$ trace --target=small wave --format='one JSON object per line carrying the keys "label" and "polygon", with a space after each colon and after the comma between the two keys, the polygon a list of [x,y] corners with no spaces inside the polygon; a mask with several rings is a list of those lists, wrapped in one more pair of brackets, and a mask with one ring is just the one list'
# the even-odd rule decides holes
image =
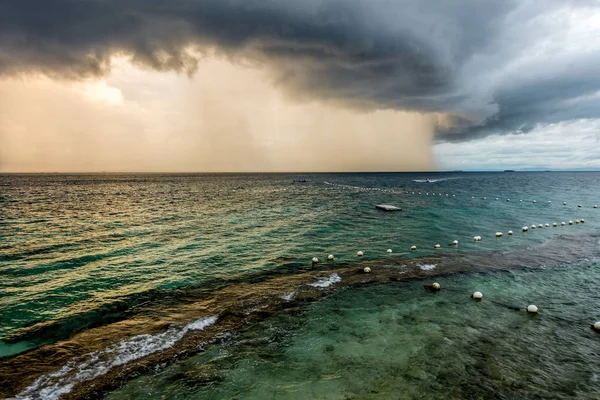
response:
{"label": "small wave", "polygon": [[165,332],[153,335],[147,334],[138,335],[110,346],[103,350],[87,354],[80,363],[70,362],[57,371],[40,377],[14,398],[8,400],[32,400],[36,399],[57,400],[64,394],[69,393],[77,383],[88,381],[105,374],[113,368],[169,348],[184,337],[187,332],[203,330],[217,322],[218,316],[212,316],[194,321],[182,327],[169,329]]}
{"label": "small wave", "polygon": [[295,297],[296,291],[293,291],[281,297],[283,300],[290,301]]}
{"label": "small wave", "polygon": [[426,271],[432,270],[436,268],[436,264],[417,264],[421,270]]}
{"label": "small wave", "polygon": [[325,288],[330,286],[336,283],[341,282],[341,277],[337,274],[332,274],[332,275],[326,278],[319,278],[317,282],[308,284],[310,286],[320,288]]}

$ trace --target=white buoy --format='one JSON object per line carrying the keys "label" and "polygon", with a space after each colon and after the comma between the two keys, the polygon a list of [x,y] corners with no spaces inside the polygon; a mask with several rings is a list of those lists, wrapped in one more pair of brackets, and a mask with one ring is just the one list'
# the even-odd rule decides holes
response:
{"label": "white buoy", "polygon": [[593,324],[595,325],[592,325],[592,328],[595,330],[600,331],[600,321],[597,322]]}
{"label": "white buoy", "polygon": [[474,196],[472,196],[472,199],[474,199]]}
{"label": "white buoy", "polygon": [[486,197],[482,197],[483,200],[487,200],[487,198]]}
{"label": "white buoy", "polygon": [[357,253],[357,257],[358,255],[359,257],[364,255],[365,254],[361,251],[358,251]]}
{"label": "white buoy", "polygon": [[538,228],[542,228],[545,226],[543,224],[539,224],[538,227]]}
{"label": "white buoy", "polygon": [[551,224],[547,223],[546,222],[545,227],[550,227],[550,225]]}
{"label": "white buoy", "polygon": [[505,200],[508,202],[510,202],[510,199]]}
{"label": "white buoy", "polygon": [[522,231],[525,232],[529,230],[530,229],[526,226],[522,228]]}
{"label": "white buoy", "polygon": [[437,249],[441,247],[439,244],[435,244],[434,247],[436,249]]}
{"label": "white buoy", "polygon": [[579,224],[580,222],[579,218],[578,220],[577,218],[575,221],[576,224]]}
{"label": "white buoy", "polygon": [[581,208],[583,206],[580,204],[579,203],[578,208]]}
{"label": "white buoy", "polygon": [[317,257],[313,257],[312,260],[313,263],[318,263],[319,261]]}
{"label": "white buoy", "polygon": [[583,219],[581,219],[580,222],[583,223],[586,221]]}
{"label": "white buoy", "polygon": [[557,227],[558,225],[555,221],[553,224],[553,227]]}
{"label": "white buoy", "polygon": [[334,255],[330,254],[328,257],[328,260],[334,260]]}
{"label": "white buoy", "polygon": [[565,226],[567,224],[565,222],[561,222],[561,226]]}
{"label": "white buoy", "polygon": [[568,223],[569,225],[573,225],[573,221],[569,221]]}
{"label": "white buoy", "polygon": [[441,285],[438,283],[436,282],[432,284],[432,287],[437,290],[440,290],[441,289]]}
{"label": "white buoy", "polygon": [[594,205],[593,208],[598,208],[598,205]]}
{"label": "white buoy", "polygon": [[529,305],[527,308],[527,312],[530,313],[537,313],[538,311],[538,307],[534,305]]}
{"label": "white buoy", "polygon": [[533,200],[533,203],[536,203],[536,200]]}
{"label": "white buoy", "polygon": [[472,239],[474,239],[474,241],[481,241],[482,237],[481,239],[481,236],[476,236]]}
{"label": "white buoy", "polygon": [[386,253],[391,254],[392,253],[392,249],[387,249]]}
{"label": "white buoy", "polygon": [[495,198],[496,201],[500,199],[499,198]]}
{"label": "white buoy", "polygon": [[509,230],[508,233],[508,235],[513,235],[513,231],[511,230]]}
{"label": "white buoy", "polygon": [[519,202],[523,202],[522,198],[520,201],[519,199]]}
{"label": "white buoy", "polygon": [[458,243],[458,240],[454,240],[453,243],[453,245],[458,245],[459,241]]}
{"label": "white buoy", "polygon": [[370,273],[371,271],[372,270],[368,267],[365,267],[363,271],[366,273]]}
{"label": "white buoy", "polygon": [[473,299],[480,300],[483,298],[483,294],[482,293],[477,291],[478,292],[474,292],[472,296]]}
{"label": "white buoy", "polygon": [[417,246],[413,245],[412,247],[411,245],[411,250],[417,250]]}
{"label": "white buoy", "polygon": [[536,229],[536,225],[532,225],[531,227],[532,229]]}
{"label": "white buoy", "polygon": [[567,203],[565,202],[563,202],[563,205],[567,205]]}
{"label": "white buoy", "polygon": [[495,236],[498,237],[502,237],[503,236],[502,232],[496,232]]}
{"label": "white buoy", "polygon": [[551,204],[553,202],[549,201],[548,200],[548,204]]}

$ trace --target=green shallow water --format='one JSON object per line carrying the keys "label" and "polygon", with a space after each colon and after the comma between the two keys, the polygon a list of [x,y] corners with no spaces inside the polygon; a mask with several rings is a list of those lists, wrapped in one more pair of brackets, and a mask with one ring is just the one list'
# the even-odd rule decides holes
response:
{"label": "green shallow water", "polygon": [[[262,323],[245,334],[231,336],[199,355],[172,366],[136,379],[106,398],[112,400],[147,398],[192,399],[356,399],[379,398],[410,399],[565,399],[569,398],[596,399],[600,390],[600,335],[592,331],[586,322],[596,315],[600,298],[600,264],[595,260],[544,269],[462,274],[438,279],[442,285],[463,293],[446,291],[431,293],[423,289],[421,280],[383,285],[346,289],[309,306],[301,312],[285,313]],[[540,304],[540,314],[535,316],[511,310],[488,301],[487,297],[511,305]],[[486,297],[482,302],[472,301],[468,293],[481,290]]]}

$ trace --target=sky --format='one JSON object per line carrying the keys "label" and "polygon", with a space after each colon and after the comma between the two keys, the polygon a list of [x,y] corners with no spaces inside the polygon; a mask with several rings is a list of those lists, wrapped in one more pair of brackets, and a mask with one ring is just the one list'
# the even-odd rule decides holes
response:
{"label": "sky", "polygon": [[114,172],[389,171],[522,169],[600,169],[600,2],[595,0],[442,0],[305,0],[301,2],[282,0],[3,0],[0,4],[0,172]]}

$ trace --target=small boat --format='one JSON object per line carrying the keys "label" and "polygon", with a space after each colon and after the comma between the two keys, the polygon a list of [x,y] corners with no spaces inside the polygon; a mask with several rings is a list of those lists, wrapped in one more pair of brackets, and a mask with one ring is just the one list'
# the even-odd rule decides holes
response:
{"label": "small boat", "polygon": [[380,205],[379,205],[374,206],[378,209],[380,209],[386,211],[402,211],[402,209],[392,205],[382,204]]}

